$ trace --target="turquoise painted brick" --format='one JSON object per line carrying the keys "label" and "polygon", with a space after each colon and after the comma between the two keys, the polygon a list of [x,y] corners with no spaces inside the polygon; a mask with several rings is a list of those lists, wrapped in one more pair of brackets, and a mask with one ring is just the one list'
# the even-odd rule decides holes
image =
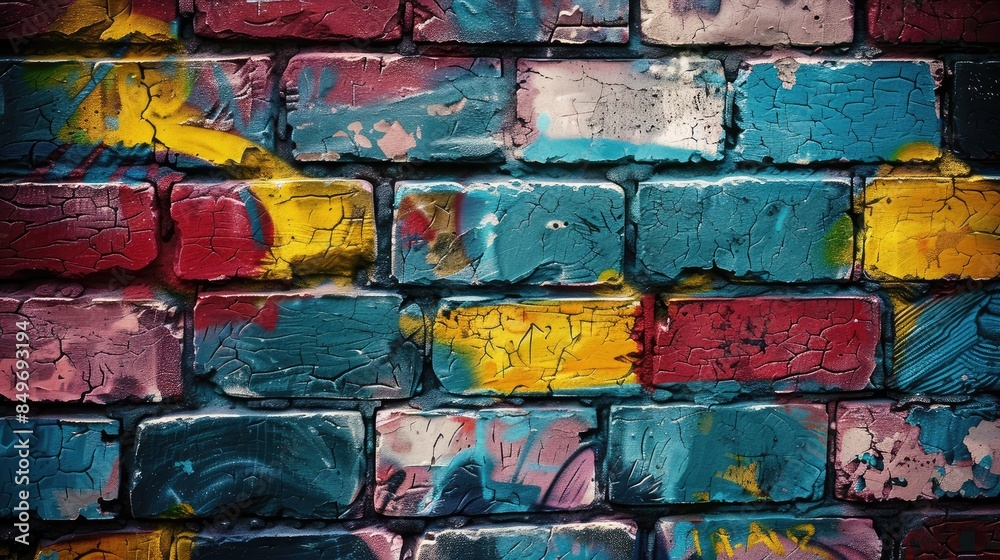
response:
{"label": "turquoise painted brick", "polygon": [[637,225],[636,260],[640,272],[655,280],[674,279],[686,272],[719,269],[738,277],[748,277],[766,281],[789,282],[848,279],[853,268],[854,252],[853,224],[851,218],[851,185],[848,179],[826,178],[787,179],[772,177],[733,177],[724,179],[691,181],[661,181],[640,183],[633,218]]}
{"label": "turquoise painted brick", "polygon": [[180,518],[213,517],[236,507],[241,515],[274,516],[303,519],[340,517],[346,513],[362,489],[365,467],[365,431],[361,413],[345,411],[299,412],[269,413],[248,412],[211,414],[175,415],[143,421],[137,428],[130,496],[133,516],[137,518]]}
{"label": "turquoise painted brick", "polygon": [[639,557],[635,525],[629,522],[600,520],[583,523],[572,523],[556,525],[503,525],[475,528],[447,529],[425,533],[417,548],[416,560],[466,560],[473,558],[480,560],[566,560],[570,559],[607,560],[631,560]]}
{"label": "turquoise painted brick", "polygon": [[574,285],[604,283],[620,279],[624,249],[624,192],[612,183],[510,181],[463,184],[448,182],[402,182],[397,184],[393,244],[393,268],[395,277],[404,283],[425,285],[440,282],[460,284],[507,283]]}
{"label": "turquoise painted brick", "polygon": [[612,406],[609,419],[608,470],[610,499],[613,503],[629,505],[649,505],[666,503],[788,501],[821,498],[826,470],[828,416],[824,405],[804,404],[768,404],[713,406],[680,404],[663,406]]}
{"label": "turquoise painted brick", "polygon": [[[26,505],[38,518],[46,520],[103,519],[116,517],[113,513],[105,510],[101,502],[117,500],[119,487],[119,421],[108,418],[96,416],[34,417],[24,424],[9,417],[0,422],[0,490],[0,517],[15,517]],[[21,500],[20,491],[28,491],[27,500]]]}
{"label": "turquoise painted brick", "polygon": [[736,126],[740,129],[736,152],[744,160],[804,164],[814,162],[843,160],[864,162],[895,161],[912,158],[931,159],[937,157],[941,143],[940,121],[935,94],[935,75],[940,69],[940,63],[921,60],[887,60],[867,61],[785,58],[778,60],[749,62],[744,65],[734,85]]}

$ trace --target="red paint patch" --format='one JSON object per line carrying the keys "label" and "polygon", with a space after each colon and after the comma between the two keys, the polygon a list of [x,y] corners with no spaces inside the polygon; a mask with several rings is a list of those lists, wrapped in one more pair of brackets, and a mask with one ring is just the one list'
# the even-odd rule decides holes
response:
{"label": "red paint patch", "polygon": [[941,42],[969,42],[992,43],[1000,42],[1000,0],[877,0],[869,3],[869,34],[877,40],[893,43]]}
{"label": "red paint patch", "polygon": [[981,560],[1000,560],[1000,518],[997,514],[979,519],[949,520],[945,518],[937,518],[924,521],[922,526],[909,532],[904,539],[902,547],[902,557],[906,560],[929,560],[943,558],[975,558]]}

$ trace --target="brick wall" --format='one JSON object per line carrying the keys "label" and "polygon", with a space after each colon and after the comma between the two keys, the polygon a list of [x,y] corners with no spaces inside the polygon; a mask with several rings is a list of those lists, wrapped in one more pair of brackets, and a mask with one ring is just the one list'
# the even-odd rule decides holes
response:
{"label": "brick wall", "polygon": [[394,559],[398,560],[774,558],[873,559],[1000,558],[1000,167],[1000,0],[180,0],[0,0],[0,238],[0,537],[0,557],[46,560]]}

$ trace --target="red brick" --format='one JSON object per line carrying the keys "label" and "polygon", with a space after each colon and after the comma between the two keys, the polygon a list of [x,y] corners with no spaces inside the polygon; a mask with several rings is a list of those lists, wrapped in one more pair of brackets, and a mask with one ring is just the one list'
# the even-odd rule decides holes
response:
{"label": "red brick", "polygon": [[945,558],[988,560],[1000,560],[1000,512],[994,511],[986,514],[959,518],[937,517],[923,520],[919,526],[907,533],[903,540],[900,558],[904,560],[931,560]]}
{"label": "red brick", "polygon": [[366,0],[362,2],[347,0],[302,0],[293,2],[260,0],[195,0],[195,30],[198,35],[222,38],[298,38],[316,40],[362,40],[383,41],[399,39],[401,35],[399,0]]}
{"label": "red brick", "polygon": [[893,43],[946,42],[959,41],[989,43],[1000,42],[1000,0],[873,0],[868,7],[869,34],[877,40]]}

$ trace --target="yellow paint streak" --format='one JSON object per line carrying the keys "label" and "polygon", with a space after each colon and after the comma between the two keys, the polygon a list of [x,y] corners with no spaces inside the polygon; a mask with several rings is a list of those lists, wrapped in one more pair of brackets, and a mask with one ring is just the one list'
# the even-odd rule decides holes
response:
{"label": "yellow paint streak", "polygon": [[781,542],[780,536],[773,529],[766,529],[756,522],[751,522],[747,539],[746,547],[749,549],[759,544],[764,545],[770,552],[783,557],[786,553],[785,549]]}
{"label": "yellow paint streak", "polygon": [[190,560],[190,541],[193,533],[180,529],[164,527],[155,529],[115,533],[108,533],[65,540],[39,548],[35,558],[42,557],[56,558],[60,560],[76,560],[82,558],[158,559],[183,560]]}
{"label": "yellow paint streak", "polygon": [[758,481],[758,462],[749,462],[743,457],[736,455],[728,454],[735,462],[735,464],[728,466],[724,472],[717,472],[716,475],[741,487],[748,493],[759,499],[766,499],[768,494],[760,489]]}
{"label": "yellow paint streak", "polygon": [[693,541],[697,556],[702,558],[703,552],[701,545],[699,532],[696,528],[692,530]]}
{"label": "yellow paint streak", "polygon": [[473,386],[503,393],[546,393],[551,391],[604,387],[636,383],[633,365],[638,355],[638,343],[631,338],[639,303],[631,300],[542,301],[465,307],[438,314],[434,328],[435,344],[447,345],[462,358],[474,375]]}
{"label": "yellow paint streak", "polygon": [[262,262],[265,278],[290,278],[293,272],[299,274],[353,274],[357,269],[374,261],[375,241],[374,206],[372,195],[361,182],[331,180],[302,180],[296,181],[253,183],[249,188],[273,225],[274,235],[269,257]]}
{"label": "yellow paint streak", "polygon": [[865,191],[864,264],[867,273],[875,279],[936,279],[959,278],[989,279],[1000,275],[1000,181],[976,178],[892,177],[872,180]]}
{"label": "yellow paint streak", "polygon": [[135,36],[153,39],[160,41],[170,39],[177,40],[169,22],[132,12],[130,0],[75,0],[69,4],[56,20],[49,25],[48,31],[74,38],[107,41],[117,41]]}
{"label": "yellow paint streak", "polygon": [[825,560],[831,560],[835,557],[831,553],[819,546],[810,545],[809,542],[815,534],[816,530],[814,525],[810,523],[803,523],[793,526],[786,530],[786,537],[797,545],[798,548],[803,551]]}
{"label": "yellow paint streak", "polygon": [[939,147],[932,143],[928,142],[914,142],[908,144],[896,151],[895,159],[901,162],[916,161],[932,161],[941,157],[941,151]]}
{"label": "yellow paint streak", "polygon": [[717,556],[724,554],[729,558],[733,558],[735,554],[733,547],[730,542],[729,534],[725,529],[721,528],[713,533],[712,537],[715,552]]}

